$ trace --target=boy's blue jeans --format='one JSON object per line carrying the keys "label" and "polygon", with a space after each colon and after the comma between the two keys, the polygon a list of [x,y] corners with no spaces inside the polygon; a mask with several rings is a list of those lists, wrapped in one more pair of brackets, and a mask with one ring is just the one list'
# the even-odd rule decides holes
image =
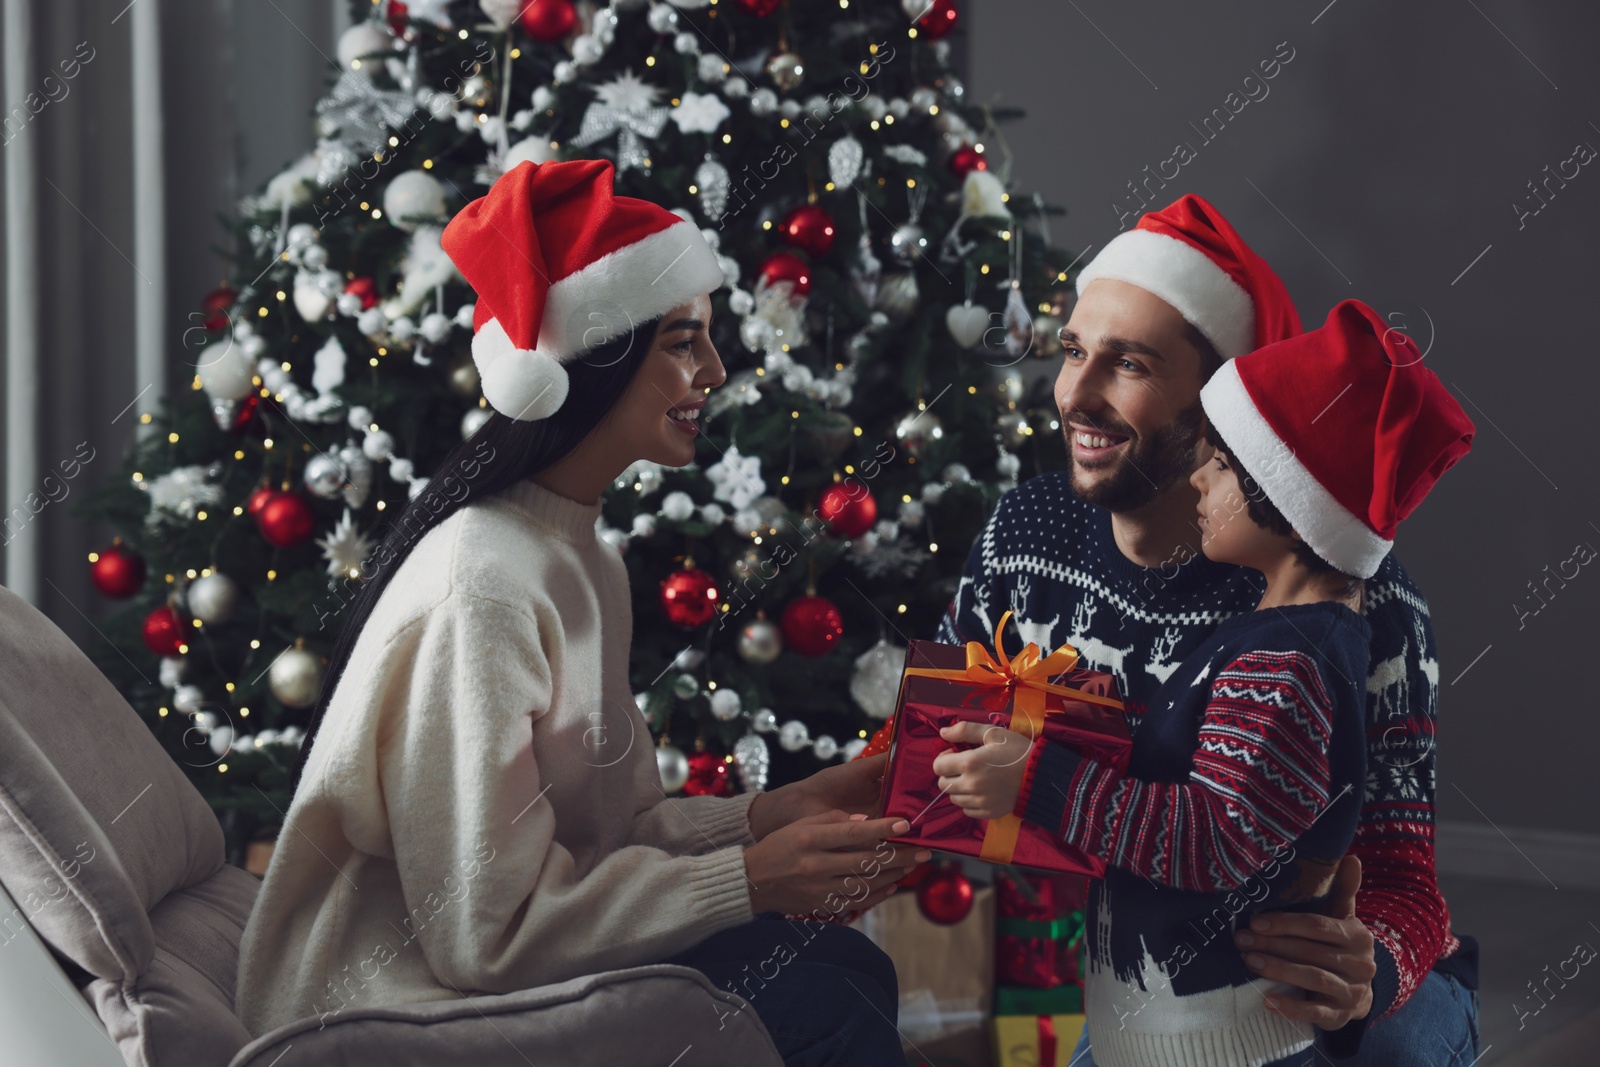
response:
{"label": "boy's blue jeans", "polygon": [[691,967],[707,975],[717,985],[746,999],[767,1029],[787,1067],[897,1067],[905,1062],[896,1022],[899,1003],[898,982],[892,960],[859,930],[838,924],[786,920],[778,913],[765,913],[749,923],[723,930],[664,962]]}
{"label": "boy's blue jeans", "polygon": [[[1342,1067],[1391,1067],[1399,1064],[1438,1067],[1468,1067],[1478,1058],[1478,993],[1465,988],[1456,978],[1430,971],[1413,996],[1394,1014],[1369,1026],[1356,1055],[1347,1059],[1330,1059],[1315,1046],[1267,1067],[1299,1067],[1306,1064],[1331,1062]],[[1095,1067],[1087,1027],[1069,1061],[1072,1067]]]}

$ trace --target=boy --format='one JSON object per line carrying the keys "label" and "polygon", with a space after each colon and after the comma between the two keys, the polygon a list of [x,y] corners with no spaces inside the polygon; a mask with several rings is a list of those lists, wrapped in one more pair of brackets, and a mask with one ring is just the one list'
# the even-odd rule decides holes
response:
{"label": "boy", "polygon": [[1095,1064],[1128,1065],[1295,1064],[1311,1061],[1312,1028],[1269,1011],[1259,994],[1292,988],[1256,980],[1232,946],[1231,933],[1263,909],[1315,909],[1355,831],[1365,772],[1364,693],[1370,631],[1360,612],[1362,587],[1391,548],[1395,527],[1469,447],[1474,427],[1409,341],[1364,304],[1347,300],[1333,309],[1323,327],[1228,362],[1200,392],[1214,454],[1190,479],[1202,495],[1199,518],[1206,556],[1260,570],[1265,583],[1257,610],[1228,620],[1169,676],[1136,733],[1127,774],[998,727],[969,723],[945,728],[945,739],[979,747],[937,756],[933,767],[954,802],[973,818],[991,818],[1013,811],[1108,861],[1108,873],[1093,889],[1085,1008]]}

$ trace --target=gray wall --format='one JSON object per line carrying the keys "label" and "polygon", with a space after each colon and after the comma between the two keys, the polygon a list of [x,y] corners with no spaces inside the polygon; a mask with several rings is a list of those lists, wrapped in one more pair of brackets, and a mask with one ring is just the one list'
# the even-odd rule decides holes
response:
{"label": "gray wall", "polygon": [[[1216,204],[1286,281],[1308,326],[1319,324],[1334,302],[1354,296],[1403,319],[1429,361],[1479,427],[1473,450],[1400,529],[1396,549],[1430,601],[1440,652],[1439,814],[1446,820],[1588,832],[1600,830],[1600,702],[1593,694],[1600,565],[1584,567],[1534,615],[1520,616],[1514,606],[1537,607],[1527,583],[1543,581],[1584,542],[1600,550],[1594,411],[1600,372],[1592,330],[1600,276],[1600,160],[1585,167],[1536,215],[1519,220],[1512,203],[1533,202],[1526,184],[1570,157],[1579,141],[1600,149],[1600,72],[1593,59],[1600,14],[1591,4],[1486,0],[1393,4],[1364,0],[1184,4],[993,0],[965,5],[971,36],[968,83],[978,101],[1025,106],[1029,118],[1003,127],[1019,183],[1070,209],[1053,234],[1065,247],[1095,251],[1119,231],[1116,205],[1183,140],[1197,152],[1155,204],[1193,190]],[[1295,56],[1209,143],[1194,128],[1286,40]]]}

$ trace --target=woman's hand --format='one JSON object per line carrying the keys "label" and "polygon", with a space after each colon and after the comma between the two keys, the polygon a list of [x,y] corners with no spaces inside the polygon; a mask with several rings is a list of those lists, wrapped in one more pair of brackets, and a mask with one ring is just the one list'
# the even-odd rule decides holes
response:
{"label": "woman's hand", "polygon": [[1325,1030],[1336,1030],[1353,1020],[1365,1017],[1372,1010],[1372,979],[1376,973],[1373,936],[1355,914],[1355,899],[1361,876],[1360,858],[1348,854],[1339,863],[1330,897],[1330,914],[1294,913],[1269,913],[1253,917],[1250,930],[1235,932],[1235,945],[1246,952],[1245,961],[1251,970],[1267,978],[1282,981],[1308,991],[1306,997],[1267,995],[1266,1004],[1287,1018],[1310,1022]]}
{"label": "woman's hand", "polygon": [[779,828],[804,818],[837,809],[850,814],[870,815],[878,803],[882,779],[887,763],[887,752],[830,766],[800,781],[758,795],[749,808],[749,818],[752,835],[758,842]]}
{"label": "woman's hand", "polygon": [[1015,807],[1033,740],[1026,736],[997,725],[966,721],[940,728],[940,736],[947,741],[977,745],[969,750],[941,752],[932,762],[931,769],[939,776],[938,785],[964,813],[975,819],[993,819],[1012,813]]}
{"label": "woman's hand", "polygon": [[746,875],[751,885],[751,903],[754,913],[777,911],[790,914],[826,911],[834,916],[871,907],[895,891],[895,882],[909,874],[914,864],[931,858],[930,852],[890,843],[883,839],[910,830],[905,819],[890,818],[871,820],[838,809],[804,817],[777,829],[745,850]]}

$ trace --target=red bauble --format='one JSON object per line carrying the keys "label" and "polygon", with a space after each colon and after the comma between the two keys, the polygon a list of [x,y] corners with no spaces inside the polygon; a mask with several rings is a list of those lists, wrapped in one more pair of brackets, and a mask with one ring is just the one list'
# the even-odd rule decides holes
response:
{"label": "red bauble", "polygon": [[344,288],[344,292],[358,295],[362,302],[362,309],[364,310],[372,307],[378,303],[379,297],[375,282],[371,277],[360,276],[350,280]]}
{"label": "red bauble", "polygon": [[248,498],[245,507],[246,512],[250,517],[258,519],[261,511],[279,491],[269,485],[262,485],[253,491]]}
{"label": "red bauble", "polygon": [[760,268],[760,276],[770,285],[783,281],[789,281],[793,283],[792,295],[796,297],[804,296],[809,293],[811,285],[809,266],[800,257],[788,252],[778,252],[769,257]]}
{"label": "red bauble", "polygon": [[670,621],[683,629],[694,629],[710,621],[715,616],[720,594],[712,575],[697,568],[686,568],[675,572],[662,581],[660,588],[660,602]]}
{"label": "red bauble", "polygon": [[404,36],[407,30],[407,25],[409,17],[408,4],[399,0],[389,0],[385,13],[385,19],[391,31],[398,36]]}
{"label": "red bauble", "polygon": [[521,9],[520,22],[525,32],[536,41],[553,42],[563,39],[571,33],[576,23],[577,13],[572,0],[532,0]]}
{"label": "red bauble", "polygon": [[777,10],[781,4],[781,0],[734,0],[735,5],[743,11],[761,18],[767,17]]}
{"label": "red bauble", "polygon": [[965,146],[952,153],[948,163],[950,170],[959,177],[963,178],[973,170],[988,170],[987,161],[983,155],[970,146]]}
{"label": "red bauble", "polygon": [[928,40],[937,40],[945,36],[955,26],[958,15],[953,0],[933,0],[931,7],[916,21],[920,31]]}
{"label": "red bauble", "polygon": [[206,313],[201,323],[207,331],[220,331],[229,325],[228,311],[237,299],[237,293],[229,286],[223,286],[208,293],[201,301],[201,309]]}
{"label": "red bauble", "polygon": [[779,227],[782,237],[789,243],[814,256],[821,256],[827,253],[834,243],[836,231],[833,219],[825,209],[815,204],[805,204],[794,209],[785,216]]}
{"label": "red bauble", "polygon": [[144,620],[142,632],[145,643],[155,654],[165,657],[179,655],[186,636],[184,624],[175,610],[170,605],[164,605],[153,610]]}
{"label": "red bauble", "polygon": [[259,531],[268,542],[279,548],[292,548],[302,543],[313,534],[315,526],[315,518],[310,504],[302,495],[292,492],[277,492],[257,511],[256,518]]}
{"label": "red bauble", "polygon": [[91,565],[91,581],[101,594],[114,599],[125,599],[138,593],[143,586],[146,575],[146,566],[142,557],[118,542],[96,554],[97,558]]}
{"label": "red bauble", "polygon": [[825,654],[834,648],[843,632],[842,618],[836,606],[824,597],[806,596],[792,602],[785,608],[780,621],[786,647],[803,655],[818,656]]}
{"label": "red bauble", "polygon": [[853,486],[835,482],[822,492],[817,512],[839,536],[849,538],[858,537],[871,529],[877,518],[878,507],[872,493],[859,483]]}
{"label": "red bauble", "polygon": [[229,433],[241,434],[250,429],[258,436],[265,436],[265,426],[257,416],[261,397],[257,393],[253,393],[238,403]]}
{"label": "red bauble", "polygon": [[970,913],[974,898],[974,887],[959,867],[944,867],[925,879],[917,889],[918,908],[929,921],[950,926],[960,922]]}
{"label": "red bauble", "polygon": [[684,794],[694,796],[708,795],[715,796],[731,796],[734,791],[728,764],[724,757],[712,751],[699,751],[688,755],[689,776],[683,788]]}

